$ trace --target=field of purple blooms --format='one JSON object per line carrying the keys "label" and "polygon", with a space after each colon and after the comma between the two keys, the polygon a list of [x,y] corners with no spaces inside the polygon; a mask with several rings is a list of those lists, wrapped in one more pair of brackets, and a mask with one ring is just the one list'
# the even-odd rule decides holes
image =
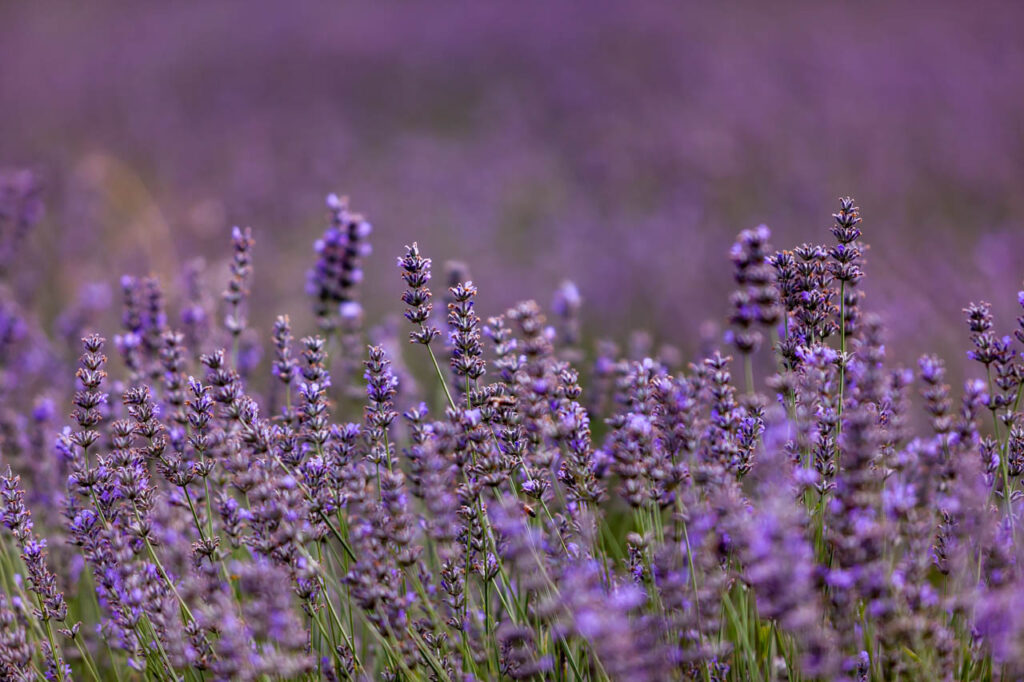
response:
{"label": "field of purple blooms", "polygon": [[1024,681],[1024,543],[1016,545],[1024,493],[1024,291],[1024,191],[1024,4],[1005,0],[773,4],[587,0],[489,4],[242,0],[0,4],[0,680],[195,682],[237,680],[870,681]]}
{"label": "field of purple blooms", "polygon": [[[335,194],[327,198],[328,225],[314,246],[305,275],[311,329],[294,329],[287,314],[265,329],[250,325],[256,230],[234,227],[223,292],[210,291],[191,264],[180,289],[149,276],[120,279],[119,327],[96,328],[97,301],[72,302],[47,330],[10,287],[0,296],[0,495],[0,678],[13,680],[532,679],[571,680],[1016,680],[1024,676],[1024,581],[1016,538],[1024,465],[1022,317],[1014,337],[1000,335],[986,302],[964,310],[975,377],[953,390],[941,358],[929,354],[909,369],[887,359],[885,324],[862,299],[865,246],[859,208],[841,198],[831,226],[806,232],[810,243],[776,252],[767,226],[741,231],[730,253],[734,283],[722,339],[709,339],[691,364],[674,352],[590,342],[579,335],[581,296],[572,282],[562,284],[549,310],[529,300],[482,320],[465,264],[449,263],[438,287],[427,244],[405,246],[393,271],[363,271],[374,235],[370,221]],[[43,192],[32,173],[16,172],[0,181],[0,266],[13,282],[20,250],[42,214]],[[403,281],[404,322],[367,319],[360,292],[385,277]]]}

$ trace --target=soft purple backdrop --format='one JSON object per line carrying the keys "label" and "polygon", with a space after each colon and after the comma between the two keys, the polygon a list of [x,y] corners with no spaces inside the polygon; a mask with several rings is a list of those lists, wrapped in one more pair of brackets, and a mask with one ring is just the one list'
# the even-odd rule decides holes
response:
{"label": "soft purple backdrop", "polygon": [[376,226],[364,289],[371,314],[397,310],[400,285],[393,258],[413,239],[439,264],[450,257],[470,262],[484,317],[523,297],[547,301],[562,277],[579,283],[588,328],[623,337],[628,326],[643,326],[692,352],[701,321],[726,315],[729,280],[727,249],[738,231],[763,222],[772,227],[776,246],[830,238],[827,228],[839,194],[855,195],[862,209],[868,252],[867,307],[884,312],[906,361],[929,349],[960,357],[967,341],[959,310],[972,299],[990,299],[1008,331],[1024,266],[1024,68],[1024,6],[1014,3],[854,3],[830,8],[816,2],[731,5],[717,9],[685,3],[403,3],[393,5],[249,2],[7,3],[0,6],[0,165],[33,167],[45,178],[48,216],[28,249],[38,268],[18,276],[36,283],[38,305],[52,314],[88,280],[115,284],[121,271],[175,278],[181,261],[201,253],[216,265],[228,255],[230,224],[250,224],[257,238],[255,296],[266,304],[253,316],[266,330],[274,313],[302,309],[303,275],[326,216],[322,197],[332,191],[348,194]]}

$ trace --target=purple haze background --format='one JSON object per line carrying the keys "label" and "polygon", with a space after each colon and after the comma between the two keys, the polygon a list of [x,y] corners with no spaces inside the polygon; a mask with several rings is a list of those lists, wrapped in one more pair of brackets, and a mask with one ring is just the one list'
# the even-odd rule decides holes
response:
{"label": "purple haze background", "polygon": [[1022,278],[1024,177],[1024,6],[1003,3],[859,3],[828,7],[809,2],[730,5],[729,9],[649,2],[357,5],[316,2],[257,2],[3,4],[0,12],[0,164],[36,169],[44,178],[47,219],[32,238],[20,286],[54,316],[86,281],[106,282],[114,292],[121,272],[176,278],[181,262],[197,254],[223,265],[232,223],[252,225],[257,239],[254,322],[265,332],[276,312],[305,310],[302,279],[276,274],[303,272],[313,260],[311,246],[326,220],[324,194],[342,192],[375,223],[374,253],[367,261],[364,295],[371,316],[395,310],[400,287],[393,260],[413,238],[439,264],[449,258],[469,261],[484,317],[528,296],[546,303],[563,277],[577,282],[585,300],[583,316],[590,331],[644,327],[689,352],[704,319],[721,320],[728,310],[728,249],[738,231],[767,222],[776,246],[826,240],[836,196],[851,194],[862,208],[868,256],[865,306],[884,314],[905,362],[928,350],[960,358],[966,337],[960,309],[972,300],[991,300],[1004,329],[1012,326],[1013,296]]}

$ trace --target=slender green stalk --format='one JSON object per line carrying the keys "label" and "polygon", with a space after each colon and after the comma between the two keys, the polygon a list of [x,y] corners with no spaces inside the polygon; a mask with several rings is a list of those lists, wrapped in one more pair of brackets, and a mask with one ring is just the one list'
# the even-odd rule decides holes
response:
{"label": "slender green stalk", "polygon": [[95,682],[102,682],[102,680],[97,669],[93,658],[86,647],[82,644],[80,637],[76,636],[73,639],[87,669]]}
{"label": "slender green stalk", "polygon": [[[65,681],[64,666],[64,662],[59,649],[57,647],[52,628],[51,622],[49,617],[44,617],[43,622],[46,635],[54,661],[58,680],[61,682]],[[36,595],[36,600],[41,613],[43,610],[42,598]]]}
{"label": "slender green stalk", "polygon": [[430,358],[434,367],[436,374],[441,385],[450,407],[455,408],[456,405],[448,388],[446,381],[431,347],[428,343],[426,347]]}

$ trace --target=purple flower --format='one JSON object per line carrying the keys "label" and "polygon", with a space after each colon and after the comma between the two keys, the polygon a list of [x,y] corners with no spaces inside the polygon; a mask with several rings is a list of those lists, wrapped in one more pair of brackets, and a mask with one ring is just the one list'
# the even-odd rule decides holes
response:
{"label": "purple flower", "polygon": [[402,277],[408,287],[402,296],[402,301],[408,306],[404,316],[419,329],[410,333],[410,342],[427,345],[440,334],[439,330],[428,323],[432,307],[430,289],[426,286],[431,277],[431,260],[420,255],[418,245],[414,242],[411,246],[407,246],[405,256],[398,258],[397,264],[402,271]]}
{"label": "purple flower", "polygon": [[328,333],[339,324],[339,319],[349,327],[357,326],[362,317],[353,313],[359,310],[358,287],[363,278],[362,260],[370,254],[369,236],[372,232],[372,226],[364,217],[349,210],[348,197],[327,196],[327,206],[331,214],[330,224],[321,238],[315,243],[316,263],[307,275],[307,293],[313,298],[313,309],[323,333]]}

